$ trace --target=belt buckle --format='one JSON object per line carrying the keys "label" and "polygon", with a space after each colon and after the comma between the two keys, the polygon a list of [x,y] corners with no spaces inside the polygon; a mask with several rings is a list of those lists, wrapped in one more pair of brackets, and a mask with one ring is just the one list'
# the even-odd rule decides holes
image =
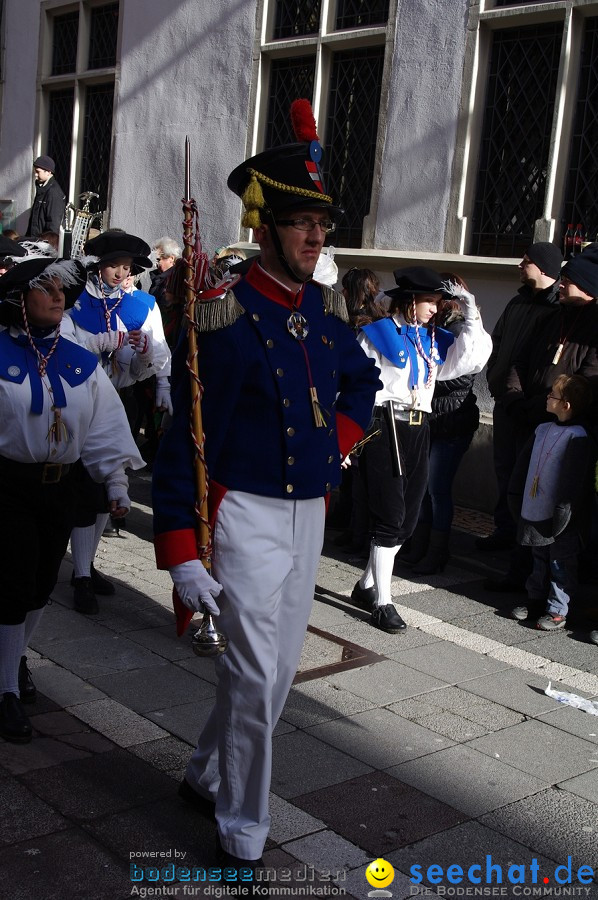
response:
{"label": "belt buckle", "polygon": [[421,426],[423,421],[423,414],[422,410],[413,410],[413,409],[409,411],[409,425],[417,426]]}
{"label": "belt buckle", "polygon": [[41,482],[44,484],[56,484],[61,480],[62,472],[62,464],[45,463],[43,468]]}

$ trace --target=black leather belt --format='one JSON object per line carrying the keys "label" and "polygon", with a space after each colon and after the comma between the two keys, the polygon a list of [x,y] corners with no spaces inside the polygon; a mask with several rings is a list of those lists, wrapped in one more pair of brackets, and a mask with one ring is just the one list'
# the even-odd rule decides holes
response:
{"label": "black leather belt", "polygon": [[[394,405],[393,407],[394,419],[398,421],[403,421],[412,426],[420,426],[425,423],[429,415],[426,411],[413,409],[409,410],[401,409]],[[376,407],[376,409],[382,411],[383,407]]]}
{"label": "black leather belt", "polygon": [[24,463],[9,459],[4,457],[0,457],[0,470],[9,473],[14,473],[15,478],[20,479],[25,479],[38,482],[42,484],[54,484],[60,482],[69,472],[72,467],[71,464],[57,463]]}

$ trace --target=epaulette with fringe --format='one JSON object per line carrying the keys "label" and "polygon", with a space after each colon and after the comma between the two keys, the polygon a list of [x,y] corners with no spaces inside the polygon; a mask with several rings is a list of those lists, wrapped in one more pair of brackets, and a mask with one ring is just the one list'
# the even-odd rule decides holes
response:
{"label": "epaulette with fringe", "polygon": [[347,324],[350,322],[345,299],[343,295],[327,285],[320,285],[325,309],[326,313],[335,315]]}
{"label": "epaulette with fringe", "polygon": [[200,301],[195,304],[195,322],[198,332],[208,332],[227,327],[233,324],[243,315],[245,311],[231,290],[224,294],[211,300]]}

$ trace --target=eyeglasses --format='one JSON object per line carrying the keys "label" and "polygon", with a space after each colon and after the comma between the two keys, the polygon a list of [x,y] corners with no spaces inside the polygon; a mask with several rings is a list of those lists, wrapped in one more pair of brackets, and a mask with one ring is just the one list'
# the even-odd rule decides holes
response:
{"label": "eyeglasses", "polygon": [[326,234],[330,234],[334,232],[337,224],[329,220],[325,221],[320,221],[304,218],[296,218],[298,219],[276,220],[276,224],[279,225],[291,227],[303,232],[311,232],[317,225]]}
{"label": "eyeglasses", "polygon": [[563,402],[564,400],[564,398],[555,396],[556,395],[548,394],[547,397],[548,399],[552,399],[559,402]]}

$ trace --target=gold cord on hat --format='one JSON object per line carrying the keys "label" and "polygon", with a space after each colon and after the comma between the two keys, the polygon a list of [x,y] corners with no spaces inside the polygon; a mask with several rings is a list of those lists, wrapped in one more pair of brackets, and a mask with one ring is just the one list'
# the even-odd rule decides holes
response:
{"label": "gold cord on hat", "polygon": [[261,184],[279,191],[333,204],[332,197],[317,191],[311,191],[307,189],[279,182],[252,168],[246,169],[250,176],[250,180],[242,196],[242,200],[246,210],[242,220],[242,226],[255,229],[261,226],[260,210],[264,209],[266,205],[262,191]]}

